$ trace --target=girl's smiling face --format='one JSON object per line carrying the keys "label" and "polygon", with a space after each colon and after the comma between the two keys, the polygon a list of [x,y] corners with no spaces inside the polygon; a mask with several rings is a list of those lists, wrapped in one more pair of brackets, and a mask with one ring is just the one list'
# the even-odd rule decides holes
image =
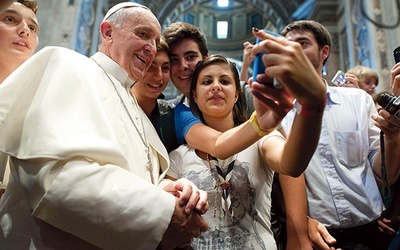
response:
{"label": "girl's smiling face", "polygon": [[226,64],[220,63],[216,63],[207,66],[201,70],[198,77],[195,90],[193,94],[194,99],[202,113],[205,120],[209,117],[221,117],[232,116],[232,110],[238,97],[239,92],[236,88],[234,77],[230,67]]}

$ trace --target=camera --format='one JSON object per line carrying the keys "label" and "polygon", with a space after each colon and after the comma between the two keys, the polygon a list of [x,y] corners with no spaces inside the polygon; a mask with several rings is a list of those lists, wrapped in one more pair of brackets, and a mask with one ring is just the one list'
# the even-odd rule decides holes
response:
{"label": "camera", "polygon": [[331,81],[333,84],[337,86],[341,84],[345,84],[346,83],[345,74],[340,70],[338,70],[334,77],[333,77]]}
{"label": "camera", "polygon": [[377,103],[387,111],[392,114],[395,115],[397,114],[400,108],[400,96],[398,97],[395,96],[387,93],[381,93],[376,97]]}
{"label": "camera", "polygon": [[399,63],[400,61],[400,46],[398,47],[397,48],[393,50],[393,54],[395,62],[395,63]]}
{"label": "camera", "polygon": [[[254,59],[253,66],[253,80],[256,81],[256,78],[258,74],[264,74],[265,72],[265,65],[263,64],[262,57],[265,53],[266,52],[262,52],[262,53],[257,54]],[[282,86],[274,77],[273,82],[273,86],[278,89],[282,88]],[[263,31],[271,35],[278,37],[282,37],[282,36],[278,34],[271,31],[267,30],[264,29]],[[256,40],[256,44],[260,43],[261,41],[258,37]]]}

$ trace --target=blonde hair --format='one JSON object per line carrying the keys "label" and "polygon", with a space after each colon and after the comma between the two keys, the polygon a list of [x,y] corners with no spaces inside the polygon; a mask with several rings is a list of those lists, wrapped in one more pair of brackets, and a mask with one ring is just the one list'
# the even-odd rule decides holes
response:
{"label": "blonde hair", "polygon": [[376,86],[378,85],[379,81],[379,77],[377,73],[372,69],[368,67],[360,65],[358,65],[348,70],[346,73],[352,74],[354,75],[361,81],[365,78],[374,77],[376,80]]}

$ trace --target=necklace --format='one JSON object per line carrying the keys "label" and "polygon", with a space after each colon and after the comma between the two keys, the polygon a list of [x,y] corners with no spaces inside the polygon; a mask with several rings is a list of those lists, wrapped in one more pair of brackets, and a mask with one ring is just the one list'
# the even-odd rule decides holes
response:
{"label": "necklace", "polygon": [[140,130],[138,126],[135,121],[135,120],[131,115],[128,108],[123,100],[123,99],[117,88],[116,83],[111,79],[109,75],[100,65],[97,61],[92,58],[91,58],[103,71],[113,86],[125,110],[128,114],[130,119],[139,135],[143,144],[145,148],[145,151],[147,158],[146,168],[149,173],[152,185],[153,184],[155,184],[153,173],[153,165],[151,160],[150,149],[149,143],[146,136],[144,127],[143,122],[139,114],[140,114],[139,110],[139,106],[136,99],[130,92],[127,88],[128,93],[130,93],[130,98],[134,107],[135,107],[137,112],[137,116],[134,118],[140,122],[141,128]]}

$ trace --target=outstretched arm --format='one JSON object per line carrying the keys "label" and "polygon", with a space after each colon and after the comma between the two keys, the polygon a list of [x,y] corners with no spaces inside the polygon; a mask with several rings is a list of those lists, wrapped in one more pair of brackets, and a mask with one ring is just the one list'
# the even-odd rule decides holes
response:
{"label": "outstretched arm", "polygon": [[[269,51],[263,55],[263,61],[266,66],[265,75],[259,75],[256,80],[259,82],[250,82],[255,99],[255,107],[257,112],[266,113],[274,111],[276,116],[284,116],[288,111],[289,103],[291,103],[292,98],[296,98],[301,107],[297,106],[297,114],[295,117],[291,131],[287,138],[284,148],[275,159],[272,167],[277,171],[281,173],[293,176],[299,176],[306,168],[318,144],[322,121],[323,112],[326,100],[326,86],[303,51],[301,45],[296,42],[289,41],[283,38],[278,38],[267,34],[261,31],[254,31],[255,35],[263,40],[253,48],[252,53],[256,54],[265,51]],[[271,78],[275,78],[283,85],[283,89],[275,89],[272,84],[261,84],[260,82],[271,82]],[[263,117],[257,117],[262,128],[264,122]]]}
{"label": "outstretched arm", "polygon": [[190,128],[185,137],[186,141],[190,146],[199,150],[210,154],[220,159],[225,159],[245,149],[261,138],[255,130],[249,121],[242,124],[223,133],[213,129],[201,123],[197,123]]}

